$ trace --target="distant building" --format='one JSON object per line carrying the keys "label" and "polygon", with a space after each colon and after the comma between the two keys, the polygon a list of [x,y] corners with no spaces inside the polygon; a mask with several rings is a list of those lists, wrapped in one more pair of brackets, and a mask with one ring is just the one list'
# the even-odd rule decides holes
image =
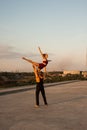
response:
{"label": "distant building", "polygon": [[82,74],[86,79],[87,77],[87,71],[83,71]]}
{"label": "distant building", "polygon": [[67,70],[63,71],[64,76],[65,75],[70,74],[79,74],[77,75],[81,74],[81,71],[78,71],[74,70],[76,71],[72,70],[68,70],[70,71]]}

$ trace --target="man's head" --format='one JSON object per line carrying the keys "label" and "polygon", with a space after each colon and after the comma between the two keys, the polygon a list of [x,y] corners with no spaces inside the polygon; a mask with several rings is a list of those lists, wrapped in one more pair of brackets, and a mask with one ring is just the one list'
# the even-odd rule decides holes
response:
{"label": "man's head", "polygon": [[41,71],[38,72],[38,73],[40,77],[43,77],[44,75],[45,74]]}

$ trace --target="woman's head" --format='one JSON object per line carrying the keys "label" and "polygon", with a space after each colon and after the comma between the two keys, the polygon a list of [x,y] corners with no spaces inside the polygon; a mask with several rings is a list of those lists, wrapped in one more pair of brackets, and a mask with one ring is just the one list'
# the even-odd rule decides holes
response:
{"label": "woman's head", "polygon": [[43,57],[47,59],[48,58],[48,54],[46,52],[45,54],[44,52]]}

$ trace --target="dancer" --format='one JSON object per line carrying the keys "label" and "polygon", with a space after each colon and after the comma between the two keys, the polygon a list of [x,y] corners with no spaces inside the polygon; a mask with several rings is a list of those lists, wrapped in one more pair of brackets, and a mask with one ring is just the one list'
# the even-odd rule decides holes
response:
{"label": "dancer", "polygon": [[46,53],[43,54],[39,46],[38,48],[40,53],[43,59],[43,62],[42,63],[38,63],[24,57],[21,58],[29,62],[38,67],[39,70],[40,68],[40,70],[44,68],[44,72],[46,72],[46,67],[48,63],[50,60],[47,60],[48,56],[48,54]]}
{"label": "dancer", "polygon": [[44,76],[43,72],[38,70],[38,68],[37,70],[35,65],[33,65],[34,72],[36,80],[36,103],[35,107],[39,107],[39,93],[41,92],[44,102],[44,103],[47,107],[48,104],[47,103],[45,92],[43,83],[44,77]]}

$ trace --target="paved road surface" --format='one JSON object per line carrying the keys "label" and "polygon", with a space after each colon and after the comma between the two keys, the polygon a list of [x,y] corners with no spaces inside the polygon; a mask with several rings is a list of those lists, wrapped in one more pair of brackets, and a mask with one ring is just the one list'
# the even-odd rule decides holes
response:
{"label": "paved road surface", "polygon": [[35,89],[32,89],[27,91],[16,93],[4,95],[0,96],[0,130],[50,130],[87,130],[87,81],[78,81],[80,82],[75,82],[66,84],[54,85],[50,87],[50,86],[45,88],[46,93],[48,102],[50,104],[46,107],[45,105],[44,107],[43,101],[41,95],[40,96],[40,108],[34,108],[35,100]]}

